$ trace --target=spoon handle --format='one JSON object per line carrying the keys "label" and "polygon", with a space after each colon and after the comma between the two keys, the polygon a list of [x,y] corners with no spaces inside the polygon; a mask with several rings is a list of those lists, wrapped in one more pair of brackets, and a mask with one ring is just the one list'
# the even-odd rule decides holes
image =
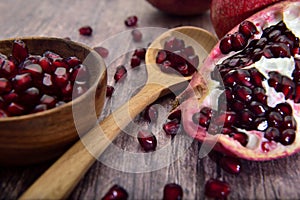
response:
{"label": "spoon handle", "polygon": [[96,159],[94,156],[99,157],[127,124],[147,106],[155,101],[160,95],[163,90],[167,88],[158,84],[146,84],[140,91],[125,104],[119,108],[106,118],[100,122],[99,126],[96,126],[92,129],[65,153],[43,174],[42,174],[20,198],[21,199],[60,199],[67,198],[77,184]]}

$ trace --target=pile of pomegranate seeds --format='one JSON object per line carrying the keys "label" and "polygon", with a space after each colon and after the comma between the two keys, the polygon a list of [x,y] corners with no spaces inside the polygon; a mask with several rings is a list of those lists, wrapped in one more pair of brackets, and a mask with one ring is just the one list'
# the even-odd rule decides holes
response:
{"label": "pile of pomegranate seeds", "polygon": [[109,190],[104,196],[103,198],[102,196],[102,200],[127,200],[128,198],[128,194],[126,190],[120,186],[118,185],[113,185]]}
{"label": "pile of pomegranate seeds", "polygon": [[136,26],[138,21],[138,17],[136,16],[131,16],[127,17],[127,18],[124,22],[126,26],[131,27]]}
{"label": "pile of pomegranate seeds", "polygon": [[80,34],[80,35],[87,36],[91,36],[93,31],[91,27],[89,26],[84,26],[80,28],[78,29],[80,30],[78,30]]}
{"label": "pile of pomegranate seeds", "polygon": [[156,62],[160,67],[162,72],[170,73],[174,72],[173,70],[177,71],[184,76],[190,76],[196,71],[199,64],[199,58],[195,53],[193,47],[189,46],[186,47],[184,41],[175,37],[170,37],[164,44],[164,49],[159,51],[156,57]]}
{"label": "pile of pomegranate seeds", "polygon": [[138,132],[137,137],[139,142],[141,146],[144,150],[145,152],[154,151],[155,151],[155,150],[157,146],[157,140],[154,134],[151,132],[143,130],[142,130]]}
{"label": "pile of pomegranate seeds", "polygon": [[226,198],[230,193],[230,186],[226,182],[215,179],[212,179],[208,180],[205,186],[205,194],[207,197],[219,199],[226,199]]}
{"label": "pile of pomegranate seeds", "polygon": [[175,183],[168,183],[170,184],[166,184],[164,188],[163,195],[163,200],[179,200],[183,199],[183,191],[181,186]]}
{"label": "pile of pomegranate seeds", "polygon": [[[293,115],[293,109],[288,102],[279,103],[273,107],[268,104],[268,97],[266,93],[266,87],[263,83],[267,83],[269,87],[283,94],[286,100],[291,100],[299,104],[300,94],[299,92],[300,88],[299,76],[300,72],[300,61],[295,58],[295,67],[291,78],[272,70],[268,72],[268,78],[254,67],[249,66],[263,57],[268,58],[284,58],[295,57],[294,50],[299,48],[299,39],[292,34],[286,27],[282,21],[277,24],[264,29],[260,39],[253,39],[249,42],[245,42],[249,46],[243,47],[244,50],[226,59],[216,66],[211,75],[212,79],[224,84],[224,92],[219,99],[219,111],[213,110],[205,107],[201,109],[199,113],[194,114],[193,118],[194,122],[207,129],[210,134],[215,134],[220,133],[228,135],[239,141],[243,146],[247,146],[248,136],[238,130],[243,129],[249,131],[260,131],[264,132],[264,136],[269,142],[264,142],[262,148],[266,153],[272,142],[278,142],[284,145],[290,145],[295,141],[297,123]],[[239,33],[242,34],[244,38],[248,38],[256,32],[251,22],[246,21],[240,25]],[[219,46],[222,51],[229,45],[222,41]],[[227,107],[223,102],[227,101]],[[224,41],[227,40],[225,35]]]}
{"label": "pile of pomegranate seeds", "polygon": [[72,93],[77,97],[84,93],[88,88],[88,79],[89,75],[87,69],[78,58],[73,56],[64,58],[54,52],[48,51],[45,52],[41,55],[30,55],[25,43],[19,39],[13,42],[12,55],[8,57],[0,53],[0,117],[16,116],[39,112],[53,108],[61,105],[72,100]]}

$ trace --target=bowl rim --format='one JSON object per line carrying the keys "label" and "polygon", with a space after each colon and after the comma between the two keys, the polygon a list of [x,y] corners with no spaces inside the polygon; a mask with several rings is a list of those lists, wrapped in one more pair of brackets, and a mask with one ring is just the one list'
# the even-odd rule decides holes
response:
{"label": "bowl rim", "polygon": [[18,116],[14,116],[2,118],[0,118],[0,123],[9,122],[32,119],[44,116],[50,115],[58,111],[68,107],[72,107],[80,102],[87,96],[90,94],[93,88],[97,87],[101,80],[102,79],[104,78],[107,71],[105,64],[102,57],[92,48],[91,48],[84,44],[70,40],[69,40],[62,38],[57,37],[35,36],[28,36],[26,37],[21,37],[9,38],[1,40],[0,41],[1,42],[19,40],[47,40],[59,42],[70,43],[73,45],[75,45],[85,49],[89,51],[89,54],[92,54],[104,67],[104,69],[99,70],[99,75],[94,82],[93,82],[85,93],[77,97],[77,98],[57,107],[51,108],[51,109],[40,112],[27,114]]}

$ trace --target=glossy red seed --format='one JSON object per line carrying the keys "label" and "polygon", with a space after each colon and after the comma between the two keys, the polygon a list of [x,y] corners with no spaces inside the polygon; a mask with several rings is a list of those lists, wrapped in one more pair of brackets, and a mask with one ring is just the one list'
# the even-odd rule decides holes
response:
{"label": "glossy red seed", "polygon": [[12,103],[11,102],[7,108],[7,113],[8,111],[9,115],[13,116],[17,116],[21,115],[25,113],[25,107],[17,103],[13,102]]}
{"label": "glossy red seed", "polygon": [[24,61],[27,56],[28,58],[28,50],[25,43],[21,40],[15,40],[13,44],[12,51],[12,55],[19,63]]}
{"label": "glossy red seed", "polygon": [[136,26],[138,21],[138,17],[136,16],[129,16],[129,18],[128,16],[124,22],[126,26],[131,27]]}
{"label": "glossy red seed", "polygon": [[168,116],[169,121],[170,120],[174,120],[175,118],[179,123],[181,120],[181,111],[182,110],[178,109],[174,111]]}
{"label": "glossy red seed", "polygon": [[51,51],[47,51],[43,53],[43,57],[46,57],[52,61],[57,59],[61,59],[61,56]]}
{"label": "glossy red seed", "polygon": [[20,103],[23,105],[27,106],[31,106],[35,104],[39,101],[40,97],[40,93],[39,89],[35,88],[36,87],[31,87],[26,90],[21,94],[20,95],[19,100],[20,98]]}
{"label": "glossy red seed", "polygon": [[240,23],[239,28],[239,32],[243,34],[246,38],[249,38],[254,35],[257,31],[256,27],[252,22],[248,21],[242,21],[244,22]]}
{"label": "glossy red seed", "polygon": [[160,50],[157,55],[156,58],[156,63],[158,64],[162,64],[167,58],[167,52],[164,50]]}
{"label": "glossy red seed", "polygon": [[235,32],[237,33],[232,34],[231,37],[231,42],[232,48],[234,51],[238,51],[244,49],[246,46],[248,41],[247,40],[241,33]]}
{"label": "glossy red seed", "polygon": [[12,88],[11,83],[5,78],[0,78],[0,94],[2,94],[10,92]]}
{"label": "glossy red seed", "polygon": [[9,79],[10,78],[16,75],[17,73],[17,68],[15,64],[11,61],[7,60],[4,60],[0,66],[0,72],[1,76],[2,76]]}
{"label": "glossy red seed", "polygon": [[270,141],[279,141],[280,135],[280,133],[278,129],[274,127],[269,127],[264,134],[264,137]]}
{"label": "glossy red seed", "polygon": [[134,55],[134,56],[131,57],[131,63],[130,64],[132,68],[134,68],[140,65],[141,63],[141,59],[138,57]]}
{"label": "glossy red seed", "polygon": [[241,163],[240,159],[233,157],[225,156],[220,159],[219,163],[222,168],[223,169],[229,173],[234,174],[239,174],[241,170]]}
{"label": "glossy red seed", "polygon": [[206,196],[211,198],[226,199],[226,198],[230,193],[230,188],[229,184],[223,181],[222,181],[215,179],[212,179],[208,180],[205,186],[205,194]]}
{"label": "glossy red seed", "polygon": [[292,129],[296,130],[297,126],[297,123],[294,117],[292,116],[285,116],[284,119],[283,124],[283,128],[286,129]]}
{"label": "glossy red seed", "polygon": [[132,55],[134,55],[141,59],[145,59],[146,49],[144,48],[137,48],[136,50],[135,48],[134,54]]}
{"label": "glossy red seed", "polygon": [[78,29],[80,35],[87,36],[91,36],[93,31],[91,27],[89,26],[84,26],[80,28],[79,27],[79,31]]}
{"label": "glossy red seed", "polygon": [[30,74],[29,73],[25,73],[25,74],[16,75],[12,80],[12,84],[13,84],[15,90],[17,91],[21,91],[25,90],[31,86],[32,84],[32,78]]}
{"label": "glossy red seed", "polygon": [[42,104],[48,105],[47,106],[48,109],[51,108],[55,107],[55,105],[57,101],[55,97],[47,95],[48,94],[45,94],[41,97],[40,102]]}
{"label": "glossy red seed", "polygon": [[136,42],[140,42],[141,41],[143,36],[141,31],[137,29],[133,29],[135,30],[132,30],[131,34],[134,41]]}
{"label": "glossy red seed", "polygon": [[285,98],[285,99],[289,99],[293,97],[295,90],[295,83],[289,78],[285,76],[284,77],[283,75],[281,84],[280,88],[281,87],[280,91],[284,94]]}
{"label": "glossy red seed", "polygon": [[246,146],[248,142],[248,137],[245,133],[239,132],[237,134],[236,132],[233,136],[233,139],[237,140],[242,146]]}
{"label": "glossy red seed", "polygon": [[157,140],[154,134],[150,132],[143,130],[141,131],[139,131],[137,135],[138,139],[139,142],[141,146],[145,152],[154,151],[155,151],[155,150],[157,146]]}
{"label": "glossy red seed", "polygon": [[13,91],[10,92],[10,93],[3,95],[3,100],[4,100],[6,104],[10,104],[12,102],[18,102],[19,97],[18,93],[15,93],[17,92],[13,90]]}
{"label": "glossy red seed", "polygon": [[128,198],[128,194],[126,190],[122,187],[118,185],[113,185],[108,191],[102,198],[102,200],[127,200]]}
{"label": "glossy red seed", "polygon": [[38,64],[29,64],[25,66],[24,67],[21,71],[23,73],[27,73],[31,74],[32,78],[41,78],[42,76],[43,71],[41,66]]}
{"label": "glossy red seed", "polygon": [[70,56],[72,57],[69,57],[65,59],[64,58],[64,62],[68,64],[70,68],[71,67],[75,67],[80,64],[82,63],[80,59],[75,56]]}
{"label": "glossy red seed", "polygon": [[54,84],[55,84],[59,87],[63,87],[67,85],[69,81],[69,74],[67,72],[66,68],[61,67],[57,67],[55,71],[53,76],[52,76]]}
{"label": "glossy red seed", "polygon": [[280,113],[276,111],[273,111],[269,113],[267,117],[269,125],[272,126],[276,127],[280,127],[283,121],[283,118]]}
{"label": "glossy red seed", "polygon": [[181,186],[175,183],[169,183],[165,185],[163,193],[163,200],[182,200],[183,198],[183,190]]}
{"label": "glossy red seed", "polygon": [[276,105],[274,109],[276,111],[277,111],[282,115],[292,115],[293,110],[292,109],[292,108],[289,103],[285,102],[286,103],[281,103]]}
{"label": "glossy red seed", "polygon": [[202,113],[195,113],[192,118],[192,119],[195,124],[199,124],[201,126],[205,128],[209,128],[208,127],[210,123],[210,117],[207,116]]}
{"label": "glossy red seed", "polygon": [[52,63],[50,62],[49,58],[45,57],[42,57],[39,61],[39,65],[41,66],[43,71],[46,73],[52,73],[53,71],[52,67]]}
{"label": "glossy red seed", "polygon": [[114,79],[117,83],[119,81],[124,77],[125,77],[126,74],[127,76],[127,71],[125,67],[126,66],[121,65],[117,67],[114,77]]}
{"label": "glossy red seed", "polygon": [[163,128],[167,135],[175,136],[178,132],[179,131],[180,125],[179,121],[177,119],[173,119],[175,120],[172,120],[168,122],[163,125]]}
{"label": "glossy red seed", "polygon": [[72,100],[73,85],[69,80],[65,86],[61,88],[62,98],[64,101],[68,101]]}
{"label": "glossy red seed", "polygon": [[287,129],[283,131],[281,136],[280,139],[280,143],[284,145],[289,145],[293,144],[293,143],[295,140],[296,134],[295,130],[291,129]]}
{"label": "glossy red seed", "polygon": [[106,93],[106,97],[110,98],[112,95],[114,91],[114,87],[109,85],[107,85]]}
{"label": "glossy red seed", "polygon": [[106,48],[101,46],[96,46],[98,47],[94,47],[94,50],[103,58],[107,58],[109,54],[108,48],[107,50]]}
{"label": "glossy red seed", "polygon": [[219,45],[220,51],[224,54],[228,54],[231,50],[232,52],[232,47],[231,36],[229,35],[227,35],[223,37],[220,42],[220,47]]}

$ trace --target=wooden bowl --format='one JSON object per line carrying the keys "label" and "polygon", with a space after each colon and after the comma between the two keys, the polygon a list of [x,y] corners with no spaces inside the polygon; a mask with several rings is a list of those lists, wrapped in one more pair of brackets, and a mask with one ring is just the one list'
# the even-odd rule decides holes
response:
{"label": "wooden bowl", "polygon": [[[75,142],[79,139],[78,133],[82,134],[86,132],[97,123],[97,119],[104,105],[107,81],[106,67],[101,57],[93,50],[86,46],[67,40],[57,38],[36,37],[32,38],[18,38],[25,42],[29,50],[30,54],[41,54],[47,50],[49,50],[59,54],[63,57],[76,56],[87,66],[90,75],[89,82],[90,88],[84,94],[70,102],[52,109],[38,113],[21,116],[4,118],[0,119],[0,165],[24,165],[37,163],[50,160],[59,156]],[[7,55],[11,54],[12,44],[15,39],[0,40],[0,52]],[[76,116],[73,112],[76,111]]]}

